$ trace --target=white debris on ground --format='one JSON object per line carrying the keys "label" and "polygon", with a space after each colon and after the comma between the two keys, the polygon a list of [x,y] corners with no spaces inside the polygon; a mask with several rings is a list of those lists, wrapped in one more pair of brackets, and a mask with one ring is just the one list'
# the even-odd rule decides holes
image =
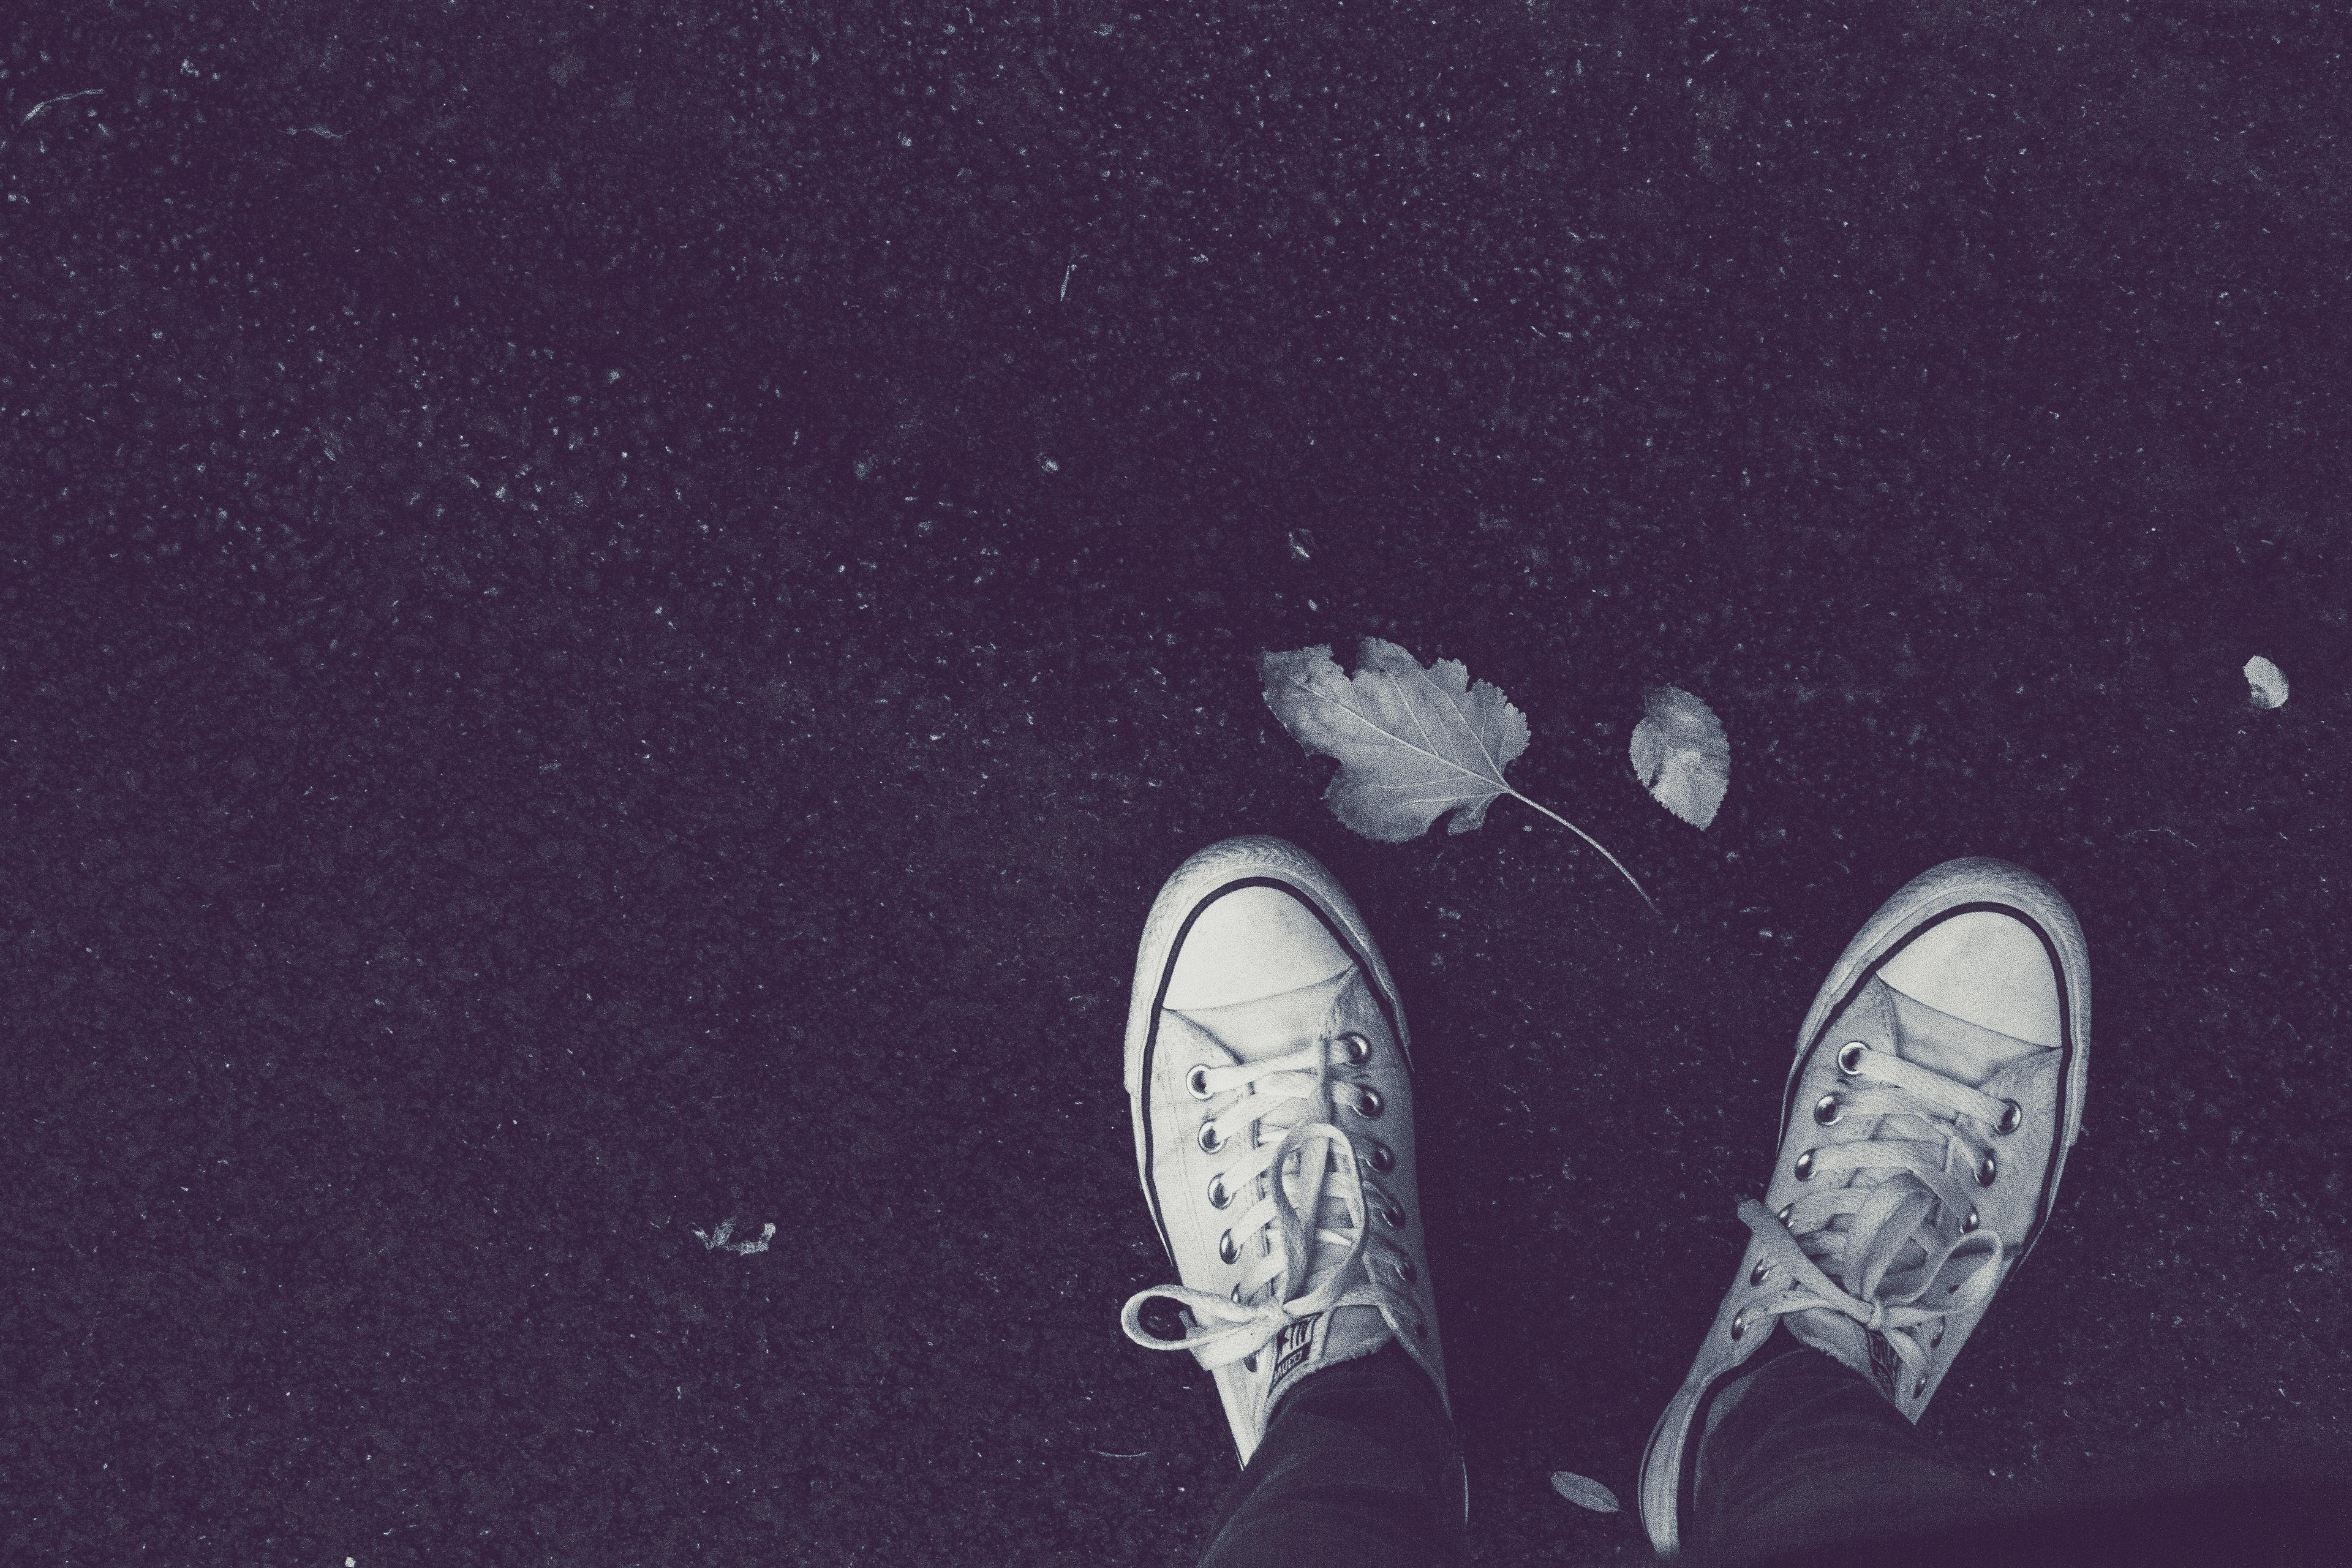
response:
{"label": "white debris on ground", "polygon": [[1612,1491],[1602,1483],[1572,1472],[1561,1471],[1551,1474],[1551,1485],[1560,1496],[1580,1507],[1600,1513],[1613,1514],[1620,1511],[1620,1504]]}
{"label": "white debris on ground", "polygon": [[2251,658],[2242,669],[2250,687],[2249,706],[2260,710],[2276,710],[2287,701],[2289,689],[2286,678],[2275,664],[2266,658],[2258,655]]}
{"label": "white debris on ground", "polygon": [[697,1238],[702,1240],[708,1249],[726,1248],[740,1255],[750,1255],[767,1251],[777,1226],[772,1222],[764,1225],[760,1237],[755,1240],[737,1243],[729,1241],[736,1221],[731,1215],[719,1226],[715,1236],[696,1228],[693,1233]]}

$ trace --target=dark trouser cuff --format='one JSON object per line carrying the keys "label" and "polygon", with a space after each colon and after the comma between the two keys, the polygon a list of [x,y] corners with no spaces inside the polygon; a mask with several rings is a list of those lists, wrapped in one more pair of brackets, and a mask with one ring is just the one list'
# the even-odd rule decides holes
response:
{"label": "dark trouser cuff", "polygon": [[1288,1392],[1277,1406],[1264,1439],[1222,1506],[1202,1568],[1421,1568],[1466,1563],[1460,1447],[1433,1383],[1400,1346],[1392,1342],[1373,1354],[1311,1374]]}

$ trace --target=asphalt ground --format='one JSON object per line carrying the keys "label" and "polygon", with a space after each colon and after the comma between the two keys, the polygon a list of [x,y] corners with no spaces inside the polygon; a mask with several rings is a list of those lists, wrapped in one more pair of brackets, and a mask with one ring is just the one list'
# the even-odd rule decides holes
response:
{"label": "asphalt ground", "polygon": [[[1127,983],[1150,900],[1185,854],[1232,833],[1287,836],[1341,876],[1398,970],[1416,1036],[1423,1192],[1482,1563],[1641,1561],[1640,1530],[1553,1495],[1562,1468],[1632,1494],[1642,1444],[1731,1279],[1801,1014],[1845,942],[1889,891],[1944,858],[1993,854],[2048,877],[2081,914],[2095,975],[2094,1079],[2059,1213],[1948,1381],[1924,1428],[2003,1487],[2124,1472],[2197,1451],[2340,1451],[2347,1436],[2345,784],[2347,753],[2346,27],[2328,7],[2278,5],[285,5],[28,7],[0,25],[0,976],[6,996],[0,1557],[53,1563],[1189,1563],[1235,1458],[1206,1375],[1118,1331],[1126,1297],[1172,1279],[1143,1209],[1118,1068]],[[1350,835],[1258,696],[1257,655],[1375,634],[1497,683],[1533,726],[1512,780],[1625,860],[1665,919],[1570,834],[1507,799],[1475,833],[1383,847]],[[1704,832],[1651,802],[1626,760],[1644,690],[1664,681],[1705,698],[1731,738],[1731,791]],[[2292,683],[2283,709],[2247,706],[2253,655]]]}

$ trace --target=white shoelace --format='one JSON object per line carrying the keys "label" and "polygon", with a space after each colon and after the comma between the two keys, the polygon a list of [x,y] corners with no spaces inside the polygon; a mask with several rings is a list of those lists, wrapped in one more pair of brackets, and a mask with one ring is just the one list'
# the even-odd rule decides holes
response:
{"label": "white shoelace", "polygon": [[[1332,1047],[1343,1036],[1328,1036],[1280,1058],[1206,1069],[1211,1121],[1222,1121],[1226,1112],[1250,1108],[1261,1135],[1274,1128],[1286,1129],[1278,1142],[1251,1150],[1228,1138],[1236,1164],[1223,1173],[1227,1193],[1266,1192],[1235,1217],[1230,1228],[1237,1245],[1247,1250],[1270,1224],[1273,1244],[1237,1285],[1238,1300],[1178,1284],[1139,1291],[1124,1305],[1121,1326],[1132,1341],[1150,1349],[1194,1352],[1203,1368],[1215,1369],[1255,1356],[1292,1322],[1346,1306],[1375,1307],[1401,1339],[1411,1332],[1417,1314],[1406,1298],[1378,1280],[1367,1248],[1393,1249],[1370,1234],[1370,1205],[1395,1202],[1365,1182],[1349,1139],[1329,1118],[1332,1089],[1352,1087],[1332,1074]],[[1153,1299],[1169,1299],[1190,1308],[1198,1325],[1179,1340],[1161,1339],[1140,1327],[1140,1310]],[[1326,1202],[1334,1202],[1354,1223],[1346,1231],[1322,1224]],[[1307,1178],[1310,1151],[1319,1142],[1329,1149]],[[1311,1234],[1304,1215],[1315,1215],[1318,1223]]]}
{"label": "white shoelace", "polygon": [[[1885,1116],[1872,1137],[1819,1146],[1812,1153],[1811,1180],[1848,1172],[1863,1173],[1852,1185],[1811,1191],[1789,1205],[1784,1219],[1750,1198],[1737,1212],[1765,1247],[1765,1268],[1787,1278],[1784,1291],[1745,1309],[1751,1331],[1757,1321],[1817,1309],[1838,1312],[1883,1335],[1910,1376],[1932,1349],[1918,1338],[1926,1326],[1979,1305],[1999,1286],[2004,1243],[1977,1222],[1978,1172],[1994,1156],[1989,1138],[1963,1122],[1998,1131],[2010,1104],[1884,1050],[1864,1045],[1849,1082],[1840,1087],[1838,1116]],[[1852,1216],[1843,1229],[1832,1225],[1841,1215]],[[1945,1277],[1957,1258],[1964,1268]]]}

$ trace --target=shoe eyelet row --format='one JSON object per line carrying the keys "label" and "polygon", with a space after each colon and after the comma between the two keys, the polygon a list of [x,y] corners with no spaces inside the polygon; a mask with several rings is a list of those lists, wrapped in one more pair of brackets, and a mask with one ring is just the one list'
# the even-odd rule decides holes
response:
{"label": "shoe eyelet row", "polygon": [[[1371,1147],[1368,1162],[1375,1173],[1387,1173],[1394,1169],[1396,1162],[1393,1151],[1378,1141],[1368,1141]],[[1213,1208],[1222,1210],[1230,1205],[1232,1195],[1224,1184],[1222,1172],[1212,1176],[1207,1188],[1207,1200]],[[1201,1145],[1205,1152],[1213,1152],[1223,1144],[1213,1145],[1209,1138],[1204,1136]]]}
{"label": "shoe eyelet row", "polygon": [[[1799,1182],[1809,1181],[1814,1173],[1814,1151],[1809,1150],[1801,1152],[1792,1166],[1792,1173]],[[1988,1187],[1994,1184],[1998,1172],[1997,1160],[1989,1152],[1978,1168],[1976,1177],[1980,1186]],[[1785,1224],[1787,1212],[1784,1207],[1782,1217]]]}
{"label": "shoe eyelet row", "polygon": [[[1237,1261],[1242,1247],[1230,1228],[1221,1235],[1218,1246],[1218,1254],[1222,1261],[1229,1265]],[[1259,1250],[1261,1258],[1272,1256],[1273,1239],[1269,1226],[1259,1231]]]}
{"label": "shoe eyelet row", "polygon": [[[1360,1066],[1369,1060],[1371,1049],[1370,1041],[1361,1035],[1351,1032],[1339,1037],[1345,1048],[1349,1065]],[[1188,1091],[1196,1099],[1205,1100],[1213,1097],[1205,1080],[1211,1065],[1205,1062],[1193,1064],[1185,1079]],[[1373,1110],[1368,1113],[1377,1115],[1379,1110]]]}

